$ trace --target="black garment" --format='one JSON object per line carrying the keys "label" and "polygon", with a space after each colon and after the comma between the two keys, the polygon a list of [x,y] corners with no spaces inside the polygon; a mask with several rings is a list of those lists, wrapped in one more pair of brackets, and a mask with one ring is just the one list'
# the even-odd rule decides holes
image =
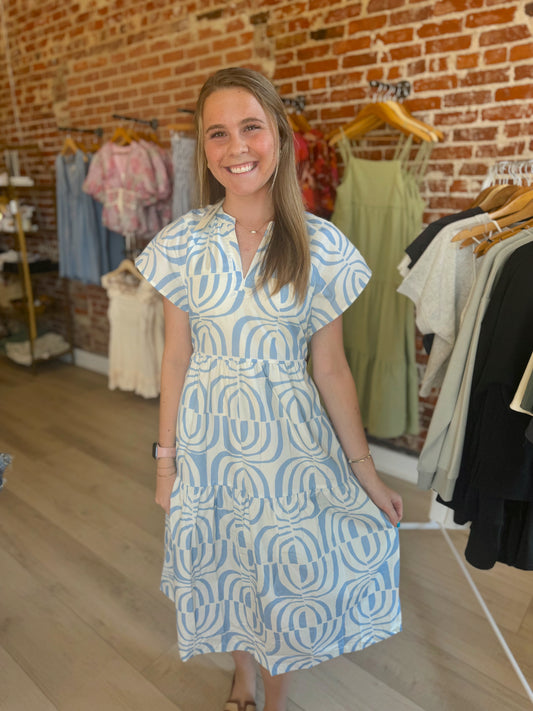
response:
{"label": "black garment", "polygon": [[448,505],[455,510],[454,520],[461,524],[471,521],[471,530],[465,556],[474,567],[491,568],[497,560],[523,569],[533,569],[533,452],[525,434],[531,417],[511,409],[510,405],[533,349],[533,242],[518,248],[508,259],[493,290],[481,327],[474,369],[462,461],[452,500]]}
{"label": "black garment", "polygon": [[420,258],[432,241],[443,228],[447,225],[457,221],[481,214],[485,211],[478,207],[474,207],[461,212],[444,216],[430,223],[414,240],[405,250],[412,260],[408,266],[410,270]]}

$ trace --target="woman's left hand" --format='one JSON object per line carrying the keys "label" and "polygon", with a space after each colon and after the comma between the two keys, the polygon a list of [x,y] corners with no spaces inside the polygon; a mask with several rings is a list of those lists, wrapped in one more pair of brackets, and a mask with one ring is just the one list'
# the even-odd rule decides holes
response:
{"label": "woman's left hand", "polygon": [[384,484],[376,473],[372,473],[374,474],[366,479],[360,476],[357,477],[359,482],[375,505],[386,514],[392,524],[396,527],[403,515],[403,502],[400,494]]}

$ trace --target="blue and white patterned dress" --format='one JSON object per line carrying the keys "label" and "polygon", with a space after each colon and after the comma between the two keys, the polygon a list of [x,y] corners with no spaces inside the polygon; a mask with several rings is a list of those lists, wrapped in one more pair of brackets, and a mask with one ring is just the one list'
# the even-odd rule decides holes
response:
{"label": "blue and white patterned dress", "polygon": [[139,257],[136,266],[156,289],[189,315],[193,352],[179,407],[177,430],[177,472],[166,529],[166,550],[161,589],[176,604],[179,651],[184,660],[201,653],[241,650],[248,651],[273,674],[304,668],[385,639],[401,630],[398,532],[364,492],[353,475],[307,371],[308,344],[313,333],[342,313],[357,298],[371,274],[359,253],[334,225],[314,216],[306,216],[311,244],[311,282],[304,303],[298,303],[291,286],[272,296],[268,287],[254,289],[267,234],[244,278],[233,220],[219,204],[185,214],[158,234]]}

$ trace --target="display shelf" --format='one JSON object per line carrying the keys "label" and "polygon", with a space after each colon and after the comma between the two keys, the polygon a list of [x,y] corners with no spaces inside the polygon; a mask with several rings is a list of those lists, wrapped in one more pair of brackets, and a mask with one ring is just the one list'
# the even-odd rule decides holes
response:
{"label": "display shelf", "polygon": [[[37,339],[37,316],[41,316],[36,307],[32,275],[43,274],[58,272],[59,264],[49,259],[41,259],[29,262],[26,241],[26,234],[23,227],[20,211],[19,197],[26,196],[32,191],[53,190],[53,184],[39,185],[15,186],[8,180],[6,185],[0,185],[0,194],[4,194],[9,201],[15,224],[16,249],[20,256],[19,262],[3,262],[3,272],[7,274],[19,274],[23,287],[24,295],[22,304],[25,318],[27,322],[30,362],[32,369],[38,363],[70,354],[74,363],[74,352],[72,334],[68,304],[68,287],[65,279],[61,277],[63,284],[66,310],[68,341],[68,348],[52,356],[43,358],[37,357],[34,346]],[[31,231],[32,237],[37,233]]]}

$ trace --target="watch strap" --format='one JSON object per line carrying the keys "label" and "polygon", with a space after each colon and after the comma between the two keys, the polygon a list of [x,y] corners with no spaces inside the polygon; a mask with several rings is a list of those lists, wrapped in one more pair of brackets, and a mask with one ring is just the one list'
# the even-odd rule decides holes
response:
{"label": "watch strap", "polygon": [[156,441],[152,445],[152,456],[154,459],[169,458],[176,458],[176,447],[164,447],[160,446]]}

